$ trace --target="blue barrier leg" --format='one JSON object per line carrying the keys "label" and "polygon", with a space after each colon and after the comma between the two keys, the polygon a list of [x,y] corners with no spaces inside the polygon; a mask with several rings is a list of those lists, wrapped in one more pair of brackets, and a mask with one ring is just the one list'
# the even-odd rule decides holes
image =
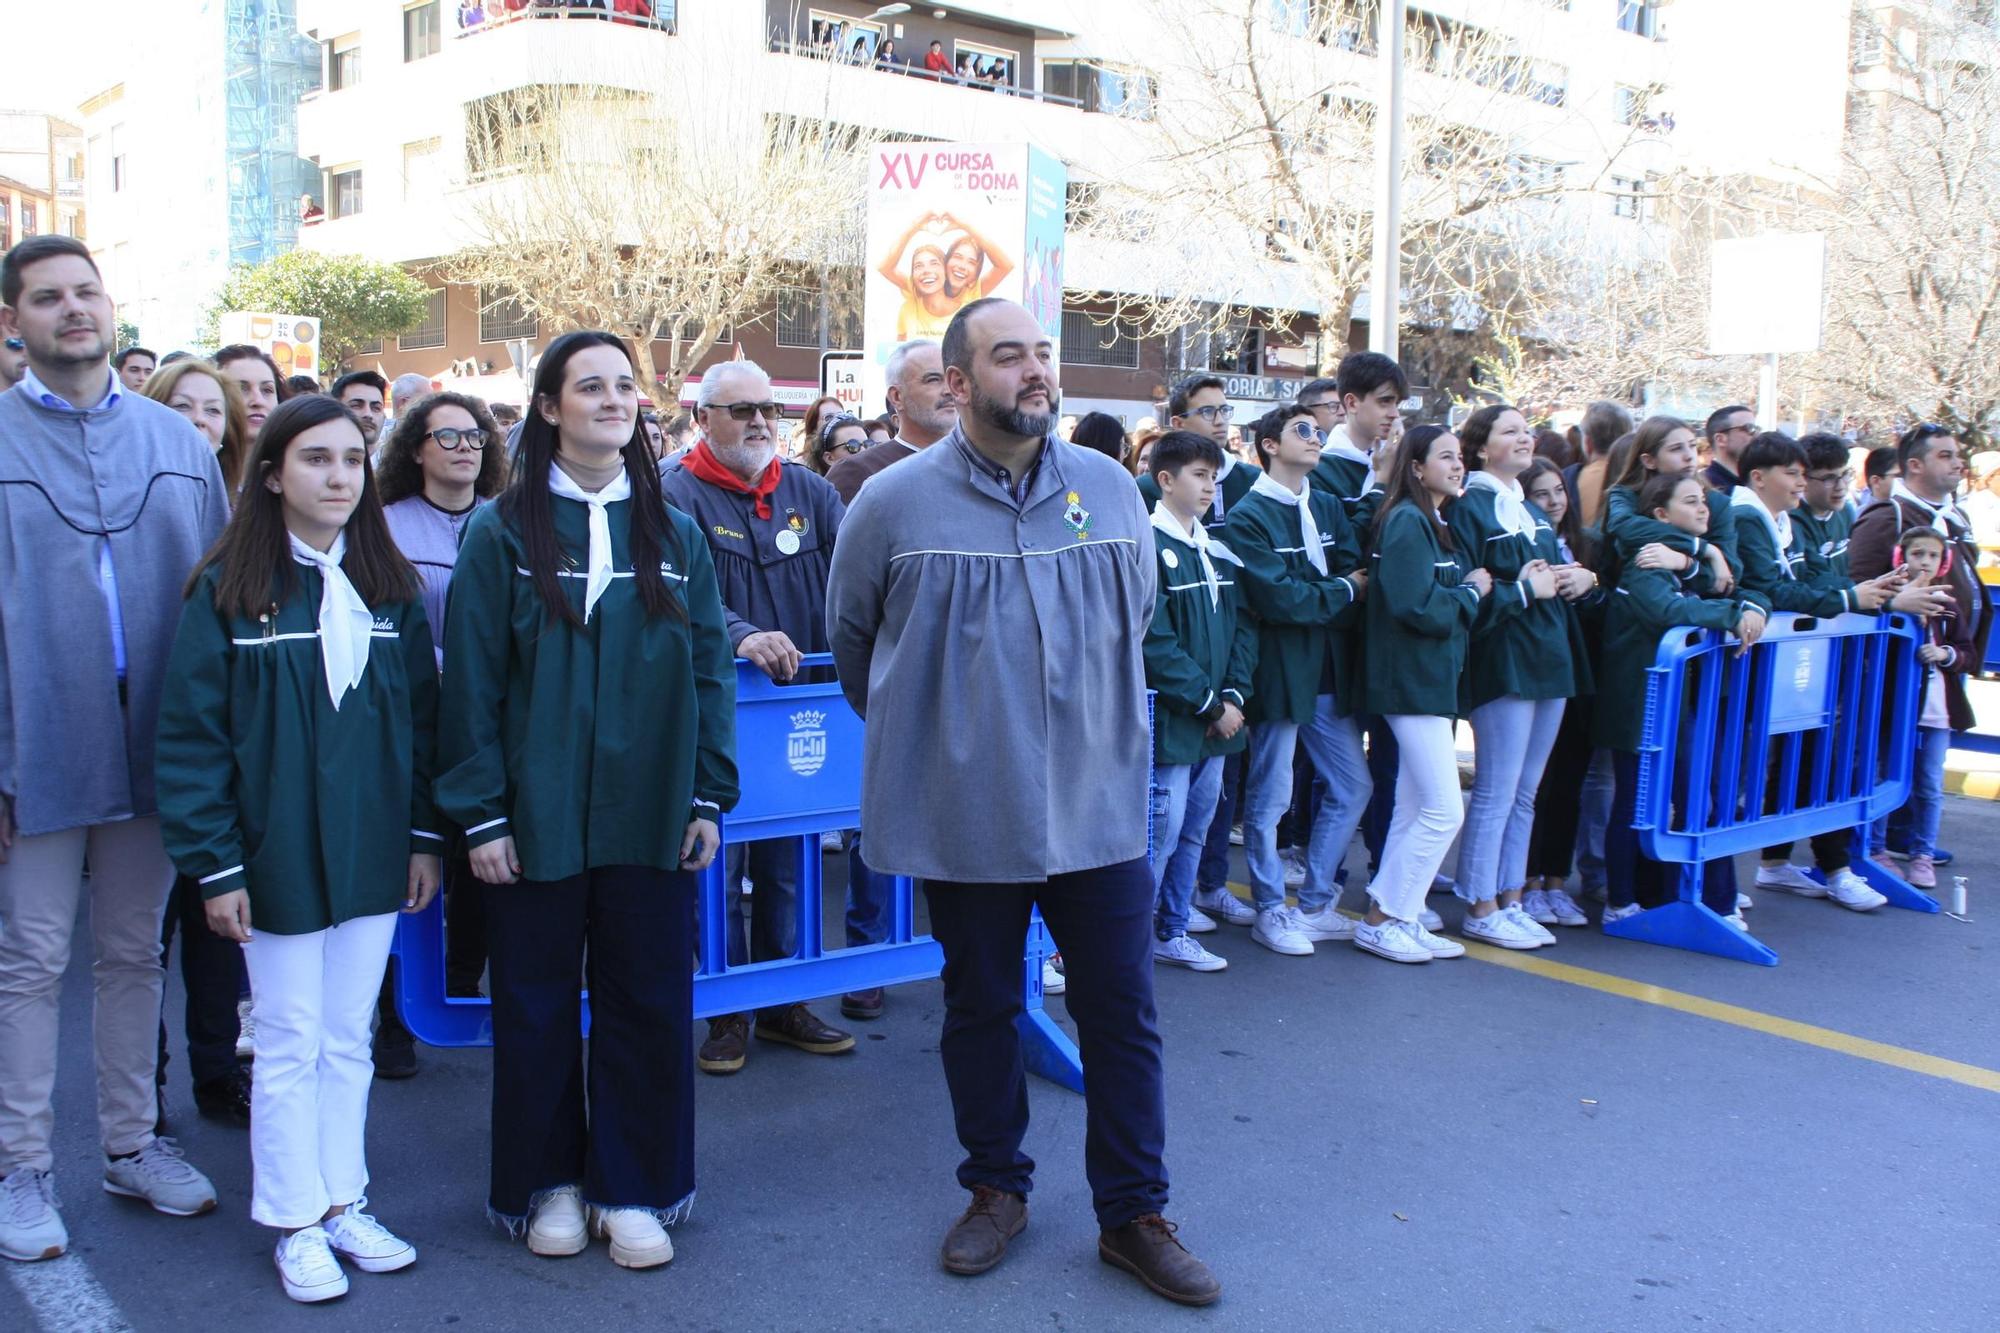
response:
{"label": "blue barrier leg", "polygon": [[1734,927],[1700,901],[1700,866],[1685,865],[1670,867],[1680,873],[1679,899],[1605,927],[1605,933],[1617,937],[1682,949],[1767,966],[1777,966],[1778,955],[1754,937]]}
{"label": "blue barrier leg", "polygon": [[1024,1009],[1017,1021],[1021,1040],[1023,1065],[1028,1071],[1079,1094],[1084,1091],[1080,1053],[1072,1040],[1045,1011],[1042,983],[1042,965],[1050,950],[1050,938],[1038,909],[1031,914],[1024,958]]}
{"label": "blue barrier leg", "polygon": [[1866,854],[1869,830],[1863,826],[1857,829],[1851,853],[1851,868],[1869,884],[1888,899],[1888,906],[1934,914],[1941,912],[1941,905],[1934,897],[1874,863]]}

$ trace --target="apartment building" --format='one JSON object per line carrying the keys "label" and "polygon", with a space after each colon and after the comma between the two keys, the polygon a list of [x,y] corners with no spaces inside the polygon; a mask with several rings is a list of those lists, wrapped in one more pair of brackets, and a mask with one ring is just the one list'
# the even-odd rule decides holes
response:
{"label": "apartment building", "polygon": [[85,169],[82,134],[76,125],[39,111],[0,110],[0,251],[32,235],[53,234],[81,237],[85,235],[84,183]]}

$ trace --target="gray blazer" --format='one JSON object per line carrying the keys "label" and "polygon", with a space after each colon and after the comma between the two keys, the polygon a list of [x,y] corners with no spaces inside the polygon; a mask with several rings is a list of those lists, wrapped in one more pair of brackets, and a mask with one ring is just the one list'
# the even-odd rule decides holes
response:
{"label": "gray blazer", "polygon": [[1110,457],[1051,438],[1023,505],[969,458],[970,445],[954,434],[869,480],[843,520],[828,588],[827,627],[844,692],[866,721],[862,814],[870,866],[883,872],[954,882],[1031,882],[1144,856],[1150,757],[1142,649],[1155,601],[1155,564],[1147,515],[1131,476]]}

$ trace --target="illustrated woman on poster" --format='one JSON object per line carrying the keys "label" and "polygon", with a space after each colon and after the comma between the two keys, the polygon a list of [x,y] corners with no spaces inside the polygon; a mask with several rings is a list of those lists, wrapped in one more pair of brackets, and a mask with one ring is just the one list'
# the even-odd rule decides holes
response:
{"label": "illustrated woman on poster", "polygon": [[[877,271],[904,293],[905,299],[897,317],[897,339],[941,338],[953,315],[965,304],[993,293],[1013,270],[1013,261],[973,228],[946,211],[920,214],[883,257]],[[928,231],[934,237],[910,249],[920,233]],[[898,267],[908,252],[908,272]],[[946,232],[960,233],[946,242]]]}

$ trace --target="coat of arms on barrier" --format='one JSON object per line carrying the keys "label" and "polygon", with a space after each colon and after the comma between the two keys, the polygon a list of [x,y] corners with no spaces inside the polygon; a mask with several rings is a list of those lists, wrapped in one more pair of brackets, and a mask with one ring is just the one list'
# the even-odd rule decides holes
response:
{"label": "coat of arms on barrier", "polygon": [[812,777],[823,767],[827,757],[827,738],[823,726],[826,713],[816,710],[802,710],[790,715],[791,731],[787,739],[787,761],[790,768],[801,777]]}

